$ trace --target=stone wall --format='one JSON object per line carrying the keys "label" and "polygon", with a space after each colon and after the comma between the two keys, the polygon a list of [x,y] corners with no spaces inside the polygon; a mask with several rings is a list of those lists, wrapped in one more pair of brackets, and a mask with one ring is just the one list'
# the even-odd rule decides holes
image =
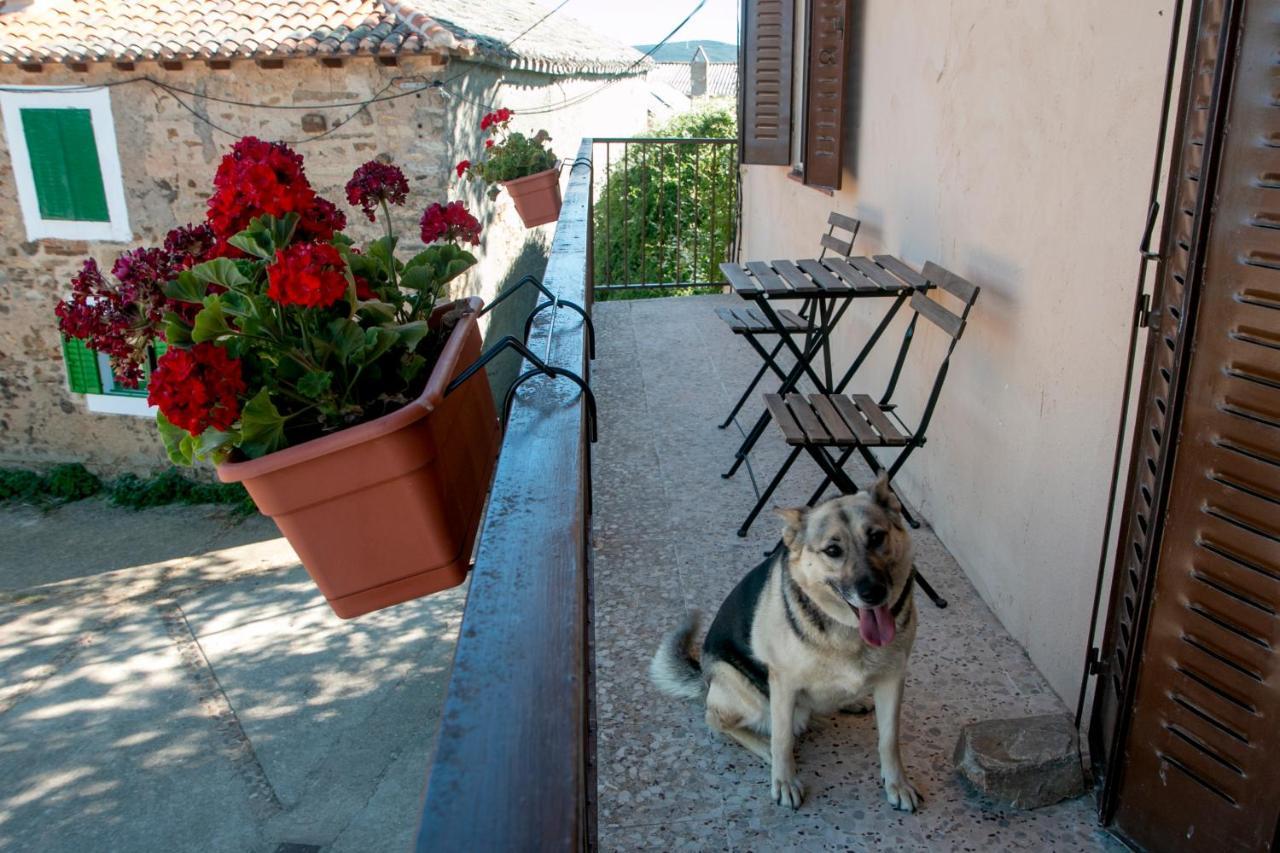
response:
{"label": "stone wall", "polygon": [[[343,187],[356,165],[378,156],[389,158],[407,172],[412,190],[409,207],[397,211],[407,253],[418,248],[417,218],[426,203],[462,196],[486,226],[479,264],[455,290],[491,298],[505,282],[541,269],[554,225],[525,231],[505,195],[490,203],[479,187],[458,187],[452,164],[481,150],[479,118],[490,104],[518,109],[558,103],[600,89],[600,77],[566,78],[498,69],[425,57],[401,57],[398,66],[384,66],[369,58],[349,58],[342,68],[326,68],[314,60],[287,61],[280,69],[264,69],[249,61],[234,61],[229,69],[214,70],[201,63],[186,63],[181,70],[165,70],[155,63],[140,63],[131,72],[97,64],[81,75],[56,66],[35,74],[0,65],[0,85],[80,85],[106,83],[146,75],[180,88],[234,100],[285,105],[361,102],[391,84],[385,94],[410,93],[363,108],[260,109],[171,94],[143,81],[111,88],[111,100],[134,244],[45,240],[27,243],[6,141],[0,137],[0,393],[0,465],[82,461],[101,473],[150,470],[168,464],[149,418],[88,413],[83,398],[67,390],[53,308],[85,256],[93,256],[106,269],[120,252],[138,245],[159,243],[170,228],[202,218],[216,164],[237,135],[296,140],[316,189],[346,211],[357,240],[374,235],[372,224],[345,206]],[[615,83],[591,98],[544,116],[520,117],[518,126],[549,129],[560,154],[572,158],[581,135],[639,132],[645,124],[645,91],[639,78]],[[445,80],[453,96],[414,88],[432,80]],[[226,132],[196,118],[177,98]]]}

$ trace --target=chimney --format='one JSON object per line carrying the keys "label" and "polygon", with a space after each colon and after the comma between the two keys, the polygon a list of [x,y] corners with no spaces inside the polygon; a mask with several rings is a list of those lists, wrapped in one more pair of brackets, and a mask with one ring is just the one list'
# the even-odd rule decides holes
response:
{"label": "chimney", "polygon": [[690,97],[707,96],[708,57],[703,47],[699,45],[690,62]]}

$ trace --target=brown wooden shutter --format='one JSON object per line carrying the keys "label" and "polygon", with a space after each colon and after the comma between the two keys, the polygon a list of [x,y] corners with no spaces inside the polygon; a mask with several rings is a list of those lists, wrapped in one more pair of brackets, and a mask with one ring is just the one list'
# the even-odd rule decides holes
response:
{"label": "brown wooden shutter", "polygon": [[740,162],[749,164],[786,165],[790,163],[794,0],[743,0],[743,31],[740,43]]}
{"label": "brown wooden shutter", "polygon": [[1280,611],[1280,307],[1280,147],[1275,138],[1275,21],[1280,20],[1280,0],[1204,0],[1195,4],[1193,47],[1184,62],[1189,74],[1169,210],[1169,233],[1148,354],[1148,367],[1121,548],[1109,652],[1095,725],[1116,721],[1104,784],[1104,817],[1112,804],[1116,831],[1140,848],[1174,851],[1275,849],[1280,818]]}
{"label": "brown wooden shutter", "polygon": [[810,0],[809,4],[804,151],[804,184],[834,189],[839,189],[841,181],[844,128],[844,106],[850,38],[849,26],[851,0]]}

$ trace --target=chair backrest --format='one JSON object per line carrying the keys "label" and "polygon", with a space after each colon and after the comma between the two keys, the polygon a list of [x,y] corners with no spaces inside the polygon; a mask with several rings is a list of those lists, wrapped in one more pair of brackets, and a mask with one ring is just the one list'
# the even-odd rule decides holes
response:
{"label": "chair backrest", "polygon": [[950,342],[936,375],[923,413],[915,434],[918,439],[923,439],[948,371],[950,357],[965,328],[971,310],[981,289],[966,280],[932,262],[927,262],[919,276],[940,293],[945,292],[961,303],[959,314],[940,301],[931,299],[924,289],[914,291],[909,302],[913,315],[906,328],[896,360],[884,393],[880,401],[882,405],[890,403],[914,336],[919,319],[923,317],[938,327],[950,337]]}
{"label": "chair backrest", "polygon": [[929,298],[925,291],[918,290],[912,295],[910,306],[918,316],[923,316],[947,333],[952,339],[951,349],[962,335],[970,311],[981,289],[966,280],[932,262],[927,262],[922,272],[922,277],[940,291],[944,291],[961,302],[960,314],[956,313],[941,302]]}
{"label": "chair backrest", "polygon": [[[829,250],[835,252],[847,259],[852,255],[853,245],[861,224],[860,220],[832,211],[828,217],[828,231],[820,237],[821,252],[818,259],[824,258]],[[836,235],[836,229],[849,235],[847,239]]]}

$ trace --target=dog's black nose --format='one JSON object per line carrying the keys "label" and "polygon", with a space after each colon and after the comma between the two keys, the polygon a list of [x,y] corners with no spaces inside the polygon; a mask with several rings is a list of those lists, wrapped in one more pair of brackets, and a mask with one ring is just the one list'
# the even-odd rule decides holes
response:
{"label": "dog's black nose", "polygon": [[889,590],[882,582],[872,577],[866,576],[856,580],[854,586],[858,596],[864,604],[874,607],[882,603],[887,596]]}

